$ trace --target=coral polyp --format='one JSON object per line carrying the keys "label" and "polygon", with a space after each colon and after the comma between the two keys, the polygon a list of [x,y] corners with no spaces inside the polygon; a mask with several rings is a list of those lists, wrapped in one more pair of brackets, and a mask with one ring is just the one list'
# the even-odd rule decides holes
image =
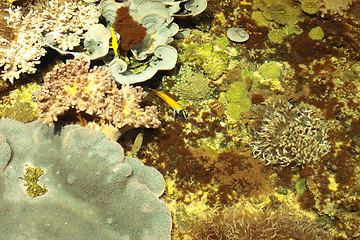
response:
{"label": "coral polyp", "polygon": [[315,163],[330,150],[330,144],[328,140],[328,127],[325,122],[318,109],[308,104],[301,104],[298,106],[294,106],[287,101],[278,99],[274,100],[269,100],[252,108],[255,115],[255,119],[254,127],[251,132],[252,137],[251,146],[255,157],[259,158],[267,164],[274,164],[284,166],[291,164],[299,165]]}

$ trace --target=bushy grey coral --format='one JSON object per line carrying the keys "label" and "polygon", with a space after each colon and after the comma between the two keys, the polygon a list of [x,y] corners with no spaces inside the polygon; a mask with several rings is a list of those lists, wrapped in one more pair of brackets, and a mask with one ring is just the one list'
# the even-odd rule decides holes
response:
{"label": "bushy grey coral", "polygon": [[[28,124],[24,124],[10,119],[0,120],[0,151],[2,155],[0,159],[2,166],[7,165],[0,175],[0,225],[1,239],[131,239],[135,240],[146,239],[170,239],[171,223],[170,212],[163,200],[159,199],[164,190],[165,184],[163,177],[155,168],[145,166],[140,160],[124,156],[122,147],[115,142],[110,141],[100,132],[73,125],[62,126],[56,125],[49,127],[40,120]],[[24,178],[20,179],[29,167],[40,168],[45,172],[39,179],[39,184],[45,186],[47,190],[44,195],[33,198],[27,195]],[[8,163],[9,155],[7,149],[11,149],[11,158]]]}
{"label": "bushy grey coral", "polygon": [[313,163],[319,160],[325,154],[330,151],[330,144],[328,140],[328,127],[319,110],[308,104],[301,103],[298,107],[294,106],[287,101],[278,99],[276,100],[268,100],[261,104],[254,107],[255,119],[254,129],[251,130],[252,138],[251,146],[253,150],[254,156],[259,158],[267,164],[275,164],[285,166],[292,164],[299,165]]}

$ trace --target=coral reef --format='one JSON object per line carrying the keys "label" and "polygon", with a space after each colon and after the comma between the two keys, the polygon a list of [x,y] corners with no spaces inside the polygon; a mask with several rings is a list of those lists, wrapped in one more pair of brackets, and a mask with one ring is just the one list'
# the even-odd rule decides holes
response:
{"label": "coral reef", "polygon": [[328,132],[329,128],[318,109],[313,106],[306,104],[301,104],[298,106],[294,106],[287,101],[278,99],[273,100],[269,99],[263,103],[255,106],[251,109],[255,113],[253,127],[251,133],[252,137],[251,146],[253,150],[254,156],[259,158],[267,164],[275,164],[285,166],[292,164],[298,165],[311,164],[317,161],[329,151],[331,146],[328,140]]}
{"label": "coral reef", "polygon": [[229,71],[227,75],[228,79],[235,79],[238,80],[228,85],[226,92],[222,92],[218,101],[226,106],[226,115],[231,119],[236,121],[240,121],[243,117],[243,113],[249,111],[251,106],[251,99],[249,93],[248,94],[249,85],[246,81],[240,78],[242,70],[238,69],[234,69],[236,70]]}
{"label": "coral reef", "polygon": [[194,71],[188,66],[182,65],[176,77],[173,77],[168,80],[172,81],[176,81],[174,85],[171,89],[171,91],[177,94],[184,100],[198,101],[205,100],[211,98],[212,90],[210,83],[210,79],[203,74]]}
{"label": "coral reef", "polygon": [[[127,239],[131,240],[150,239],[169,239],[172,226],[170,212],[163,200],[158,198],[164,193],[165,182],[161,174],[154,168],[145,166],[142,162],[135,158],[125,157],[122,147],[115,142],[109,141],[103,133],[73,125],[62,126],[56,125],[50,127],[42,123],[42,119],[25,125],[12,119],[0,120],[0,136],[1,162],[6,162],[7,166],[0,174],[0,216],[1,220],[0,229],[3,238],[8,239],[77,239]],[[37,196],[29,196],[25,185],[22,176],[31,184],[35,182],[42,185],[46,185],[47,190]],[[11,156],[5,149],[11,149]]]}
{"label": "coral reef", "polygon": [[[217,41],[217,39],[214,39],[207,34],[205,34],[199,31],[193,31],[192,34],[193,34],[192,38],[186,39],[179,44],[181,49],[184,50],[179,54],[179,58],[181,62],[185,62],[196,69],[200,65],[202,70],[210,79],[214,80],[218,79],[228,68],[229,58],[228,54],[224,51],[227,46],[224,42],[221,37],[221,41]],[[228,44],[229,40],[225,37],[227,36],[222,36],[224,37]]]}
{"label": "coral reef", "polygon": [[45,75],[44,80],[44,84],[41,89],[41,92],[37,94],[37,98],[39,109],[41,109],[45,118],[43,123],[52,123],[72,107],[78,112],[84,112],[90,115],[95,115],[106,120],[118,128],[122,128],[128,125],[139,127],[156,128],[160,126],[160,122],[157,117],[157,110],[156,106],[146,106],[145,109],[140,108],[139,104],[146,93],[142,91],[142,87],[132,87],[128,85],[123,85],[119,91],[116,85],[111,79],[107,69],[103,67],[95,67],[89,71],[91,61],[83,59],[76,59],[72,60],[68,60],[60,67],[56,66],[53,70]]}
{"label": "coral reef", "polygon": [[38,109],[37,102],[34,101],[33,96],[34,93],[40,90],[40,86],[35,83],[28,83],[30,84],[22,85],[21,87],[10,92],[8,96],[4,96],[1,101],[0,110],[0,118],[9,118],[20,121],[24,123],[27,123],[38,119],[40,112]]}
{"label": "coral reef", "polygon": [[206,218],[199,222],[192,232],[196,239],[221,240],[231,240],[235,239],[239,240],[258,239],[270,240],[274,239],[321,240],[332,239],[331,235],[326,230],[323,225],[297,213],[293,213],[282,210],[260,209],[256,210],[247,208],[242,206],[228,208],[218,213],[210,213]]}
{"label": "coral reef", "polygon": [[[291,0],[271,1],[255,0],[253,4],[253,9],[255,10],[251,16],[259,23],[268,24],[272,26],[276,24],[282,25],[291,24],[295,24],[303,19],[302,9],[296,1]],[[262,18],[266,19],[268,21],[261,21]]]}
{"label": "coral reef", "polygon": [[324,37],[324,33],[321,27],[316,27],[312,29],[311,29],[309,33],[309,38],[313,40],[318,41],[322,40]]}
{"label": "coral reef", "polygon": [[345,11],[349,9],[350,5],[354,2],[356,1],[352,0],[324,0],[321,7],[320,11],[323,13],[328,13],[344,15]]}
{"label": "coral reef", "polygon": [[72,49],[80,44],[80,40],[83,36],[84,32],[93,24],[97,23],[100,13],[92,6],[85,6],[66,1],[53,0],[48,2],[39,10],[35,8],[28,11],[24,8],[19,7],[14,9],[10,8],[7,9],[9,15],[6,19],[6,26],[11,29],[14,35],[13,39],[8,40],[6,36],[0,35],[0,72],[3,80],[8,80],[12,83],[14,79],[19,79],[21,73],[34,73],[36,70],[35,65],[40,63],[40,58],[45,55],[46,51],[39,42],[47,34],[51,33],[54,42],[58,44],[61,49]]}

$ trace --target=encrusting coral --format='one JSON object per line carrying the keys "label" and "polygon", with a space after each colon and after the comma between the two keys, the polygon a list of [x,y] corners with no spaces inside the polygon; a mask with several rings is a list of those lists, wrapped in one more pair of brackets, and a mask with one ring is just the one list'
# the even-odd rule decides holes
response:
{"label": "encrusting coral", "polygon": [[98,22],[100,14],[93,6],[86,6],[77,4],[72,2],[56,0],[52,0],[45,4],[47,6],[40,9],[31,9],[27,11],[23,8],[19,7],[14,9],[10,8],[7,9],[8,15],[5,19],[7,27],[11,29],[15,37],[9,40],[7,36],[0,34],[0,75],[3,80],[8,80],[12,83],[14,79],[19,79],[21,73],[36,73],[35,65],[40,63],[40,58],[45,55],[46,51],[39,42],[47,34],[51,33],[54,41],[62,50],[72,49],[80,44],[80,40],[83,36],[84,32],[92,25]]}
{"label": "encrusting coral", "polygon": [[96,115],[112,124],[118,128],[128,125],[135,127],[157,128],[161,124],[157,117],[157,106],[146,106],[145,109],[140,108],[139,104],[146,93],[139,87],[134,87],[127,85],[123,85],[120,91],[111,79],[110,75],[105,67],[95,67],[89,71],[91,61],[83,59],[68,60],[60,67],[56,66],[53,70],[45,75],[41,92],[37,94],[37,100],[45,118],[43,123],[52,123],[58,120],[58,116],[62,115],[71,108],[75,108],[77,112],[84,112],[90,115]]}
{"label": "encrusting coral", "polygon": [[298,106],[294,106],[287,101],[278,99],[272,100],[270,99],[261,104],[254,106],[253,109],[255,122],[251,133],[252,137],[251,146],[253,150],[254,156],[259,158],[267,164],[275,164],[285,166],[291,164],[300,165],[313,163],[317,161],[324,155],[329,152],[331,147],[328,138],[328,132],[329,128],[318,109],[308,104],[301,104]]}
{"label": "encrusting coral", "polygon": [[0,124],[0,224],[1,239],[125,239],[134,240],[157,239],[165,240],[170,238],[172,224],[170,211],[160,196],[164,193],[165,181],[161,174],[155,168],[146,166],[139,160],[131,157],[124,157],[124,151],[118,143],[109,140],[101,132],[74,125],[63,126],[56,124],[51,127],[43,124],[41,120],[26,124],[11,119],[1,119]]}

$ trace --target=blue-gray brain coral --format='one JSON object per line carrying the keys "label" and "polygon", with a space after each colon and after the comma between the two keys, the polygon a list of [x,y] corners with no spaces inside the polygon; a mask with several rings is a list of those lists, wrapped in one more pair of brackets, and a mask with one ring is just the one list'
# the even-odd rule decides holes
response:
{"label": "blue-gray brain coral", "polygon": [[[163,200],[159,198],[163,193],[165,185],[162,175],[154,168],[145,166],[142,162],[134,158],[124,157],[123,150],[119,143],[108,141],[103,133],[73,125],[63,126],[55,125],[51,127],[43,124],[41,120],[26,124],[11,120],[0,120],[0,165],[4,168],[0,175],[0,230],[2,239],[131,239],[135,240],[146,239],[170,239],[171,225],[171,219],[170,212]],[[40,168],[45,171],[39,180],[39,184],[46,187],[47,191],[44,195],[33,198],[27,195],[24,179],[20,179],[29,167]]]}

